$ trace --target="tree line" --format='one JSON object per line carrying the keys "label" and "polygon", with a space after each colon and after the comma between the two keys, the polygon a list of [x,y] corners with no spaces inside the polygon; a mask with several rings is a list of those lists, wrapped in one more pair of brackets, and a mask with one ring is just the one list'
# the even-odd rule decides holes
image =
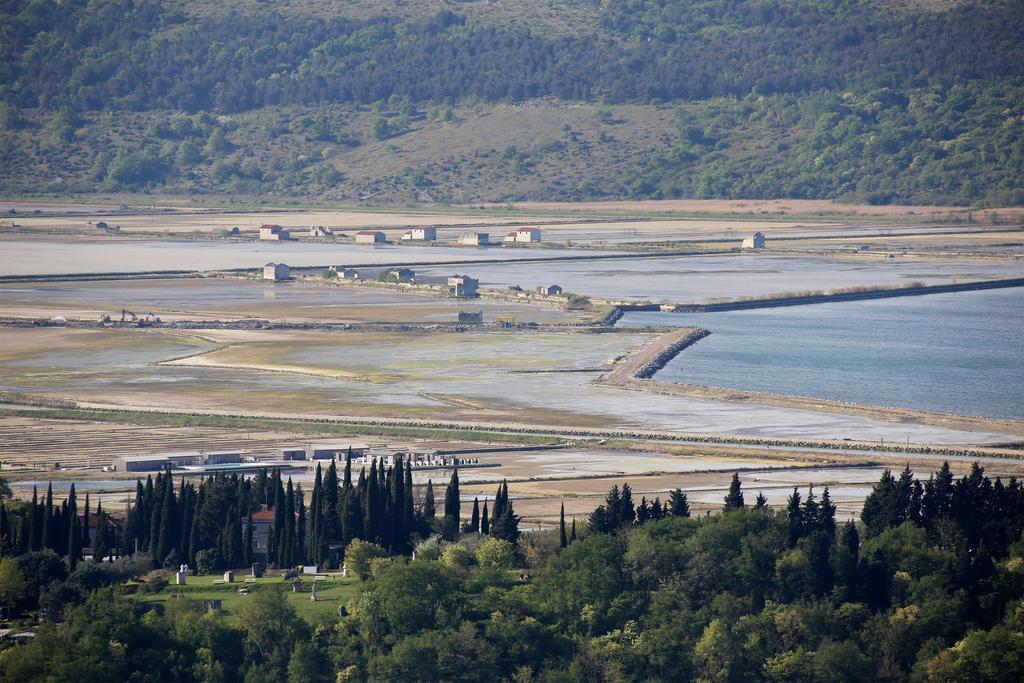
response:
{"label": "tree line", "polygon": [[[850,682],[869,680],[928,683],[1017,681],[1024,677],[1024,543],[1019,522],[1024,511],[1020,482],[989,478],[978,465],[959,478],[945,466],[927,479],[885,472],[873,488],[859,520],[839,521],[828,490],[795,489],[783,509],[771,509],[760,494],[753,502],[736,475],[717,515],[691,515],[682,491],[670,492],[666,502],[634,501],[629,486],[614,487],[586,525],[541,531],[520,535],[513,562],[523,570],[511,572],[478,551],[476,564],[465,557],[476,535],[464,533],[432,549],[420,542],[415,560],[403,554],[376,560],[341,617],[307,624],[279,592],[261,585],[233,615],[203,614],[200,604],[186,599],[169,601],[164,608],[134,601],[115,585],[97,588],[83,576],[85,562],[68,581],[90,598],[40,625],[32,642],[0,650],[0,676],[6,680],[297,681],[316,683],[342,680],[595,681]],[[444,511],[455,514],[455,497],[448,495]],[[508,542],[490,538],[495,549]]]}
{"label": "tree line", "polygon": [[[47,550],[65,558],[69,571],[74,571],[88,548],[96,561],[134,555],[145,555],[153,566],[173,569],[184,563],[208,573],[226,568],[247,567],[257,560],[276,568],[308,564],[336,568],[344,555],[344,549],[356,539],[378,546],[384,555],[408,555],[418,541],[436,533],[449,540],[463,533],[483,533],[515,544],[519,539],[518,521],[505,482],[498,486],[491,509],[474,498],[471,518],[463,523],[457,468],[445,488],[443,515],[436,516],[433,483],[429,479],[421,499],[416,499],[411,463],[398,456],[386,467],[375,459],[353,479],[351,450],[346,456],[341,476],[333,459],[325,470],[318,463],[308,505],[303,487],[283,478],[279,468],[250,477],[222,473],[194,482],[181,479],[177,486],[170,469],[136,483],[134,499],[115,517],[98,504],[93,511],[87,494],[81,510],[73,483],[65,500],[55,504],[52,483],[42,497],[34,487],[31,501],[6,503],[0,507],[0,556],[19,556]],[[267,532],[265,554],[256,555],[253,514],[262,511],[274,513]],[[89,527],[96,529],[90,541]]]}

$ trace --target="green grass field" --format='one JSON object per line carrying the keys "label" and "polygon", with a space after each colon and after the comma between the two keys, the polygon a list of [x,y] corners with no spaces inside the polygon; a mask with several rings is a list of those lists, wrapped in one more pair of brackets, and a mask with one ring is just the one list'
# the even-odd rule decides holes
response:
{"label": "green grass field", "polygon": [[[221,600],[223,612],[229,617],[235,616],[240,608],[258,591],[281,591],[285,593],[287,601],[294,606],[300,616],[312,623],[337,618],[338,607],[345,604],[359,593],[362,583],[356,578],[333,577],[317,582],[317,602],[310,601],[312,577],[302,577],[302,593],[292,592],[292,581],[286,581],[277,576],[258,579],[253,583],[244,583],[244,576],[236,575],[236,582],[229,584],[214,584],[215,580],[221,579],[221,575],[201,576],[188,576],[186,585],[180,586],[171,584],[159,592],[150,594],[136,593],[134,598],[141,603],[165,605],[172,600],[181,599],[196,601]],[[249,588],[251,592],[247,595],[238,593],[240,588]]]}

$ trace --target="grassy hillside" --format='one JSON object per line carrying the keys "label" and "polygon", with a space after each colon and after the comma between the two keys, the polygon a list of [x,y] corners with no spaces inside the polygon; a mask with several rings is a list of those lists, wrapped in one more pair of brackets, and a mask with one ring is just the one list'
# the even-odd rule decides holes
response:
{"label": "grassy hillside", "polygon": [[0,40],[0,192],[83,192],[100,190],[277,195],[382,202],[450,202],[624,198],[847,198],[880,202],[1017,204],[1024,200],[1024,1],[963,2],[931,0],[900,4],[830,0],[670,3],[647,0],[513,3],[289,0],[278,2],[150,0],[3,0]]}

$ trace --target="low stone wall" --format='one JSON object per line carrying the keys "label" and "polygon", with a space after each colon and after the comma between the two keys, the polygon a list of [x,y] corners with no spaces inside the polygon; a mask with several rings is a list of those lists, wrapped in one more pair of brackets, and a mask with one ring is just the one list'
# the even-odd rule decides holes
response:
{"label": "low stone wall", "polygon": [[964,283],[915,287],[902,287],[853,292],[846,292],[775,298],[765,298],[706,304],[678,304],[674,306],[675,312],[715,312],[803,305],[813,304],[876,299],[944,293],[1018,287],[1024,286],[1024,278],[1015,278]]}

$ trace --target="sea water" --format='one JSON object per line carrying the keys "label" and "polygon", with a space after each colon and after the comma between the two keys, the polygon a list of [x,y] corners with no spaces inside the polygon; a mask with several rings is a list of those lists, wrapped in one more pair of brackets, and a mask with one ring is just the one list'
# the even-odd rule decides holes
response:
{"label": "sea water", "polygon": [[1015,288],[875,300],[699,314],[631,313],[624,316],[619,325],[698,325],[713,334],[681,353],[656,375],[657,379],[744,390],[826,398],[842,401],[991,417],[1024,418],[1024,289]]}

